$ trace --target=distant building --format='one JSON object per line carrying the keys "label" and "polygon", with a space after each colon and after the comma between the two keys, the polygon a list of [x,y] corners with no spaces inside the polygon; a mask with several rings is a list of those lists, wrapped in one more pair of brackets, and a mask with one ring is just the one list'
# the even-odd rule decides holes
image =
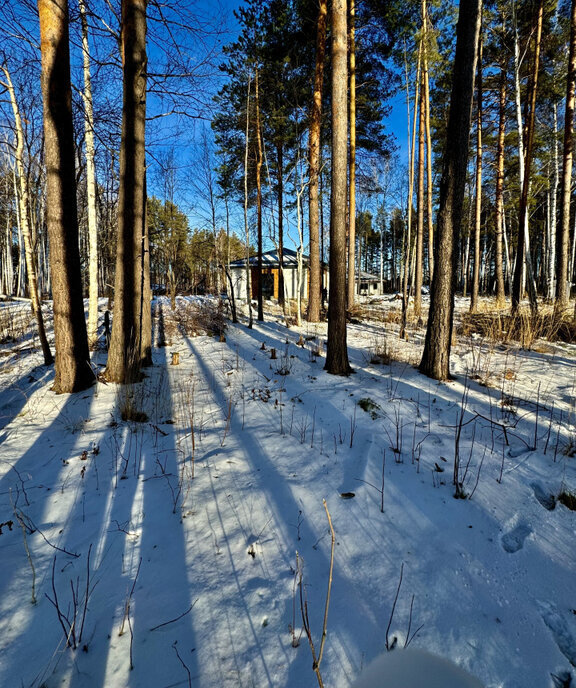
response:
{"label": "distant building", "polygon": [[[263,252],[262,259],[262,290],[264,299],[278,299],[279,291],[279,262],[277,250]],[[283,267],[286,299],[296,299],[298,291],[298,277],[297,273],[298,259],[297,252],[291,249],[283,248]],[[236,297],[245,299],[246,293],[246,259],[240,259],[229,264]],[[309,255],[302,255],[302,271],[301,298],[307,299],[309,286]],[[258,261],[257,256],[251,256],[250,261],[252,299],[257,297],[258,279]],[[327,265],[323,266],[323,285],[327,285],[328,277]]]}
{"label": "distant building", "polygon": [[[264,299],[278,299],[279,275],[279,263],[277,251],[273,250],[262,254],[262,287]],[[297,252],[291,249],[283,248],[283,266],[286,298],[296,299],[298,286],[297,267]],[[241,259],[230,263],[230,270],[236,298],[246,298],[246,259]],[[357,293],[362,296],[372,296],[381,294],[380,277],[366,272],[360,272],[360,278],[356,277]],[[301,298],[307,299],[309,287],[309,255],[302,255],[303,269],[301,291]],[[258,275],[257,256],[251,256],[250,261],[252,292],[252,298],[257,298]],[[327,289],[329,285],[328,266],[324,263],[322,287]]]}
{"label": "distant building", "polygon": [[369,273],[361,271],[359,275],[356,276],[356,293],[361,296],[376,296],[382,294],[381,281],[379,276]]}

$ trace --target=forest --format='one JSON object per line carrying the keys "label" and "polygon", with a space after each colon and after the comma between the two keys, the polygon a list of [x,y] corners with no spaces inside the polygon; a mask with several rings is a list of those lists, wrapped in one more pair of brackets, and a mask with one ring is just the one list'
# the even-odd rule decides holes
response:
{"label": "forest", "polygon": [[574,118],[576,103],[576,0],[213,0],[21,0],[0,2],[0,631],[0,685],[31,688],[308,687],[345,688],[414,687],[438,674],[438,685],[495,688],[568,688],[576,683],[574,511],[576,507],[576,367]]}
{"label": "forest", "polygon": [[[3,7],[1,102],[2,132],[0,235],[0,291],[8,297],[28,297],[41,320],[40,302],[54,292],[57,238],[50,239],[50,138],[67,141],[67,161],[58,160],[57,176],[68,175],[61,204],[71,226],[64,229],[64,216],[53,230],[78,247],[77,264],[56,290],[63,299],[67,290],[89,298],[88,346],[96,344],[97,297],[138,291],[138,260],[147,274],[144,281],[167,293],[227,293],[230,261],[275,249],[279,263],[278,301],[284,306],[283,245],[309,260],[309,294],[304,305],[309,322],[319,322],[324,278],[319,265],[330,264],[334,322],[340,320],[336,336],[343,342],[344,322],[358,295],[361,271],[379,281],[379,292],[402,293],[404,317],[422,318],[422,286],[432,289],[433,314],[445,310],[443,329],[452,329],[451,302],[456,291],[470,298],[470,313],[477,312],[479,295],[493,297],[496,307],[516,313],[525,297],[535,318],[539,305],[552,304],[557,324],[568,315],[576,251],[573,206],[574,12],[569,3],[487,3],[456,25],[458,11],[448,2],[377,3],[366,0],[346,8],[346,24],[340,27],[346,58],[338,52],[338,36],[328,4],[301,0],[290,2],[247,2],[234,10],[231,33],[206,8],[177,2],[139,7],[142,34],[131,66],[123,57],[128,18],[112,3],[63,3],[58,27],[51,2],[46,5],[47,30],[65,44],[66,54],[43,55],[39,41],[40,7],[29,1]],[[49,105],[56,92],[44,86],[44,116],[41,83],[50,80],[49,69],[55,69],[61,102]],[[263,318],[261,279],[254,279],[258,320]],[[119,249],[140,232],[148,248]],[[456,60],[458,29],[471,49]],[[427,373],[446,379],[449,369],[434,369],[427,350]],[[124,197],[128,171],[139,193]],[[433,348],[449,348],[449,339],[435,333]],[[134,264],[125,286],[121,258]],[[135,208],[140,195],[148,198],[146,216]],[[446,207],[451,227],[441,230]],[[455,170],[456,147],[463,155]]]}

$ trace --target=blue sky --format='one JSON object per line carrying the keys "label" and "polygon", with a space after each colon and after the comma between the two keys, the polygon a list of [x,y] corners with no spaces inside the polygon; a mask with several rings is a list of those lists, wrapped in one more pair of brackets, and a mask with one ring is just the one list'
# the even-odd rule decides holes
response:
{"label": "blue sky", "polygon": [[[177,163],[176,175],[180,192],[176,195],[175,202],[188,214],[192,228],[206,227],[209,213],[205,203],[193,189],[193,180],[198,178],[199,166],[198,159],[202,157],[203,136],[206,131],[207,138],[211,140],[211,132],[208,120],[210,113],[206,111],[206,120],[195,119],[188,122],[186,132],[181,140],[184,145],[180,145],[166,137],[159,147],[166,154],[173,148]],[[221,31],[221,35],[212,38],[214,47],[220,48],[234,40],[239,30],[233,12],[245,3],[238,0],[220,0],[217,5],[213,2],[199,2],[193,6],[208,18],[213,27]],[[387,128],[394,133],[400,148],[398,152],[402,160],[406,158],[405,152],[407,136],[405,92],[401,90],[392,102],[392,113],[387,119]],[[234,204],[232,224],[239,234],[243,234],[243,210],[240,204]],[[151,180],[151,192],[162,197],[163,183],[159,178]],[[209,92],[215,93],[218,88],[218,76],[205,83],[205,95]],[[294,218],[288,218],[288,230],[292,237],[296,235]]]}

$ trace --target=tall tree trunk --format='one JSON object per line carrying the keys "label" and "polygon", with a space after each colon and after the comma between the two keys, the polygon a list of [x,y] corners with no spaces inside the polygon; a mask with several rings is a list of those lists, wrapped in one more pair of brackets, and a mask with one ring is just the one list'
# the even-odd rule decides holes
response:
{"label": "tall tree trunk", "polygon": [[[348,270],[347,293],[347,305],[349,309],[354,305],[356,289],[356,259],[355,255],[356,241],[356,98],[355,35],[355,0],[349,0],[348,48],[349,52],[349,177],[348,182],[349,188],[348,231]],[[358,261],[358,273],[360,273],[360,261]]]}
{"label": "tall tree trunk", "polygon": [[512,311],[516,312],[520,304],[522,293],[523,274],[524,262],[526,262],[528,285],[531,309],[534,315],[537,311],[537,301],[529,248],[528,219],[528,209],[535,120],[536,101],[543,17],[543,0],[540,0],[538,6],[535,31],[533,62],[533,68],[530,81],[528,100],[528,110],[524,162],[524,172],[519,209],[518,242],[512,294]]}
{"label": "tall tree trunk", "polygon": [[415,253],[414,302],[414,315],[420,323],[422,314],[423,258],[424,226],[425,198],[425,134],[424,136],[425,121],[424,84],[422,83],[420,87],[420,96],[418,120],[418,157],[417,180],[417,223]]}
{"label": "tall tree trunk", "polygon": [[248,219],[248,169],[249,147],[250,108],[251,77],[248,74],[246,113],[245,145],[244,158],[244,217],[246,248],[246,293],[249,317],[248,327],[250,330],[253,326],[252,299],[251,270],[250,261],[250,235]]}
{"label": "tall tree trunk", "polygon": [[481,13],[481,0],[461,0],[457,28],[456,52],[454,62],[450,106],[440,194],[436,239],[437,245],[434,277],[432,282],[429,315],[423,355],[419,368],[421,372],[437,380],[445,380],[450,378],[450,358],[459,237],[465,188],[471,113]]}
{"label": "tall tree trunk", "polygon": [[496,170],[495,206],[496,220],[496,241],[495,254],[496,298],[497,306],[502,307],[505,302],[505,288],[503,262],[504,214],[504,174],[505,168],[504,164],[506,119],[506,72],[504,61],[501,65],[499,91],[499,119],[497,141]]}
{"label": "tall tree trunk", "polygon": [[86,163],[87,195],[89,286],[89,302],[87,330],[89,348],[94,349],[98,344],[98,234],[97,221],[94,131],[93,101],[92,94],[89,44],[85,0],[78,0],[82,31],[84,90],[82,95],[84,104],[85,151]]}
{"label": "tall tree trunk", "polygon": [[[41,301],[38,284],[37,263],[31,236],[29,214],[29,203],[28,182],[24,167],[24,134],[20,112],[13,85],[9,72],[5,66],[0,66],[5,76],[6,82],[0,82],[8,91],[13,111],[15,124],[16,145],[14,154],[16,171],[18,180],[18,187],[15,186],[20,218],[20,226],[25,252],[26,268],[29,294],[33,313],[37,323],[39,339],[43,354],[45,365],[51,365],[54,361],[47,338],[41,307]],[[11,258],[11,251],[7,250],[7,258]]]}
{"label": "tall tree trunk", "polygon": [[140,292],[141,296],[140,313],[140,339],[139,346],[141,366],[152,366],[152,312],[151,308],[152,292],[150,274],[150,251],[147,206],[147,175],[145,167],[144,172],[144,191],[142,196],[143,206],[143,234],[141,238],[141,249],[142,253],[141,268],[141,288]]}
{"label": "tall tree trunk", "polygon": [[557,210],[558,188],[560,184],[560,169],[558,149],[558,133],[557,106],[554,102],[553,107],[554,137],[553,156],[554,172],[552,186],[550,193],[551,197],[549,207],[548,235],[549,239],[548,244],[548,264],[547,287],[547,293],[550,300],[554,299],[555,295],[556,252],[557,232]]}
{"label": "tall tree trunk", "polygon": [[407,317],[409,301],[409,285],[411,262],[410,260],[411,242],[412,210],[414,186],[414,171],[416,126],[419,101],[419,95],[421,64],[422,46],[420,43],[418,58],[416,77],[416,90],[414,100],[414,117],[412,131],[410,125],[410,100],[408,70],[408,65],[406,55],[405,59],[406,84],[407,98],[408,124],[408,137],[411,142],[409,145],[409,174],[408,195],[406,223],[406,235],[404,245],[403,287],[402,290],[402,316],[399,331],[399,337],[403,340],[406,336]]}
{"label": "tall tree trunk", "polygon": [[558,238],[557,261],[556,308],[561,311],[568,307],[570,291],[569,287],[570,277],[568,273],[569,255],[570,209],[573,157],[573,149],[574,115],[576,95],[576,0],[572,0],[571,7],[570,38],[565,110],[563,155],[562,168],[562,197],[560,230]]}
{"label": "tall tree trunk", "polygon": [[330,246],[330,278],[327,352],[325,368],[329,374],[348,375],[351,371],[348,359],[346,321],[346,225],[347,203],[347,142],[348,138],[347,123],[347,23],[346,0],[333,0],[332,9],[332,164],[331,189]]}
{"label": "tall tree trunk", "polygon": [[316,48],[316,60],[313,99],[311,109],[309,140],[309,229],[310,251],[310,277],[308,311],[308,321],[317,322],[320,318],[321,296],[320,231],[319,175],[320,165],[321,130],[322,108],[322,98],[325,52],[327,13],[327,0],[319,0],[319,9],[317,23]]}
{"label": "tall tree trunk", "polygon": [[428,56],[428,17],[427,4],[426,0],[422,0],[423,30],[424,43],[423,62],[423,74],[425,114],[426,154],[427,186],[427,213],[428,235],[428,278],[430,283],[432,279],[434,270],[434,233],[433,210],[433,191],[432,168],[432,143],[430,117],[430,94],[429,79]]}
{"label": "tall tree trunk", "polygon": [[146,0],[122,0],[123,107],[121,148],[120,153],[120,182],[118,204],[118,232],[114,307],[112,331],[106,376],[111,381],[125,383],[137,381],[145,358],[143,343],[148,340],[148,334],[142,331],[148,319],[143,310],[150,307],[143,292],[146,239],[145,207],[146,199],[145,166],[146,76]]}
{"label": "tall tree trunk", "polygon": [[257,269],[258,273],[257,294],[257,318],[260,322],[264,320],[263,309],[263,293],[262,289],[263,261],[262,210],[261,170],[263,162],[263,158],[260,117],[259,88],[259,76],[258,69],[256,69],[255,78],[255,97],[256,119],[256,132],[257,154],[256,165],[257,219]]}
{"label": "tall tree trunk", "polygon": [[[25,269],[25,249],[22,235],[21,216],[19,202],[16,205],[16,215],[18,239],[18,254],[17,277],[17,281],[15,291],[15,296],[24,296],[24,287],[23,285]],[[17,174],[15,169],[13,169],[13,176],[14,196],[18,198],[17,178]]]}
{"label": "tall tree trunk", "polygon": [[278,274],[278,303],[285,312],[285,288],[283,256],[284,248],[284,229],[283,216],[284,194],[284,146],[281,140],[277,143],[277,159],[278,163],[277,178],[278,216],[278,259],[279,263]]}
{"label": "tall tree trunk", "polygon": [[50,262],[54,311],[55,355],[55,378],[53,390],[58,393],[76,392],[88,388],[95,380],[90,364],[83,303],[77,214],[73,124],[72,117],[67,0],[38,0],[42,61],[42,84],[44,116],[45,159],[47,172],[46,185],[46,218],[50,244]]}
{"label": "tall tree trunk", "polygon": [[475,210],[474,233],[474,258],[472,282],[470,312],[475,313],[478,309],[478,304],[480,280],[480,269],[481,259],[480,250],[481,228],[482,196],[482,157],[483,153],[482,142],[482,119],[483,115],[482,90],[483,86],[482,81],[482,32],[480,32],[478,55],[477,84],[477,119],[476,184]]}

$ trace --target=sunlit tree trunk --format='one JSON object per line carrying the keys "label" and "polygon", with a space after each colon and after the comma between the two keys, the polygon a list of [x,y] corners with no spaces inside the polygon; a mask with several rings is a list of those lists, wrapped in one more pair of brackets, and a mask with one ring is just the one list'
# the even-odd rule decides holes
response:
{"label": "sunlit tree trunk", "polygon": [[77,213],[73,123],[72,119],[68,23],[68,6],[66,0],[38,0],[41,44],[46,178],[46,221],[50,243],[50,260],[54,314],[55,352],[55,377],[53,390],[58,393],[76,392],[85,389],[93,383],[94,377],[90,364],[82,292]]}
{"label": "sunlit tree trunk", "polygon": [[[45,365],[51,365],[54,361],[48,342],[41,307],[41,301],[38,284],[37,263],[31,236],[29,216],[29,199],[28,184],[24,166],[24,134],[20,112],[13,85],[9,72],[5,66],[0,66],[5,78],[5,82],[0,81],[0,85],[4,86],[8,92],[14,115],[16,143],[14,155],[18,186],[15,185],[20,219],[20,227],[24,246],[28,287],[33,313],[37,322],[39,339],[43,353]],[[7,241],[7,257],[11,262],[10,238],[8,234]]]}
{"label": "sunlit tree trunk", "polygon": [[406,88],[407,96],[408,128],[408,137],[410,141],[409,150],[409,171],[408,196],[406,222],[406,229],[403,254],[404,255],[402,297],[402,316],[399,331],[399,336],[402,340],[406,335],[407,317],[409,301],[409,291],[410,269],[411,264],[410,255],[412,243],[411,239],[412,219],[412,211],[414,178],[415,145],[417,125],[416,127],[419,98],[420,74],[422,45],[420,44],[416,74],[416,90],[414,100],[414,118],[411,132],[410,113],[410,99],[408,69],[408,63],[405,55]]}
{"label": "sunlit tree trunk", "polygon": [[447,380],[450,376],[450,358],[459,237],[466,180],[471,113],[481,13],[481,0],[460,0],[457,29],[456,50],[453,71],[451,96],[440,195],[436,239],[437,245],[434,277],[432,282],[429,315],[423,355],[419,368],[421,372],[437,380]]}
{"label": "sunlit tree trunk", "polygon": [[319,184],[322,105],[322,98],[325,52],[327,15],[327,0],[319,0],[319,8],[316,33],[316,59],[313,100],[311,110],[309,138],[309,229],[310,251],[310,277],[308,311],[308,321],[317,322],[320,318],[321,296],[320,236],[320,217]]}
{"label": "sunlit tree trunk", "polygon": [[568,273],[570,238],[570,210],[572,175],[573,153],[574,114],[576,97],[576,0],[572,0],[571,7],[570,38],[564,126],[564,139],[562,165],[561,219],[559,228],[557,256],[556,308],[561,311],[568,307],[570,291],[569,287],[570,277]]}
{"label": "sunlit tree trunk", "polygon": [[423,59],[423,74],[425,113],[426,148],[427,148],[426,160],[427,180],[427,212],[428,234],[428,278],[431,283],[434,270],[434,233],[433,210],[433,191],[432,168],[432,143],[430,119],[430,94],[429,79],[428,56],[428,20],[427,1],[423,0],[422,5],[424,46]]}
{"label": "sunlit tree trunk", "polygon": [[327,354],[325,368],[329,374],[348,375],[351,371],[348,359],[346,321],[346,226],[347,204],[347,165],[348,161],[347,148],[348,135],[347,118],[347,89],[348,85],[347,70],[347,15],[346,0],[333,0],[332,9],[332,166],[331,189],[330,244],[330,273]]}
{"label": "sunlit tree trunk", "polygon": [[533,64],[528,97],[528,112],[524,155],[523,176],[519,208],[518,241],[512,292],[512,311],[516,312],[520,304],[522,295],[523,273],[524,263],[526,263],[528,288],[532,313],[537,313],[536,290],[533,277],[529,245],[528,220],[528,207],[535,124],[535,116],[539,66],[543,17],[543,0],[540,0],[538,7],[535,30]]}
{"label": "sunlit tree trunk", "polygon": [[424,91],[423,84],[420,85],[420,99],[418,113],[418,156],[417,179],[417,221],[415,251],[414,294],[414,315],[420,322],[422,313],[422,305],[423,261],[424,223],[425,201],[425,136],[424,132],[425,126],[425,114]]}
{"label": "sunlit tree trunk", "polygon": [[[356,289],[356,258],[355,254],[356,234],[356,71],[355,62],[356,58],[355,51],[355,13],[354,0],[349,0],[348,48],[349,52],[349,175],[348,184],[349,190],[348,227],[348,270],[347,293],[347,305],[349,309],[354,305]],[[358,272],[360,272],[360,261],[358,261]]]}
{"label": "sunlit tree trunk", "polygon": [[499,307],[503,306],[505,302],[505,288],[503,262],[503,250],[504,228],[504,170],[505,139],[506,119],[506,71],[504,63],[501,65],[499,91],[499,117],[497,141],[496,168],[495,206],[496,222],[495,270],[496,282],[496,300]]}
{"label": "sunlit tree trunk", "polygon": [[96,183],[95,160],[93,104],[91,80],[90,55],[85,0],[78,0],[81,20],[82,36],[84,87],[83,95],[84,111],[85,146],[86,168],[88,236],[89,298],[88,321],[87,327],[89,348],[95,348],[98,342],[98,237],[96,199]]}
{"label": "sunlit tree trunk", "polygon": [[480,279],[480,271],[481,257],[480,250],[481,228],[482,198],[482,158],[483,154],[482,133],[483,104],[482,99],[482,31],[479,40],[477,80],[477,121],[476,152],[476,188],[475,205],[474,228],[474,257],[471,296],[470,311],[473,313],[478,310],[478,306]]}
{"label": "sunlit tree trunk", "polygon": [[278,259],[279,263],[278,272],[278,303],[285,312],[285,292],[284,269],[283,257],[284,249],[284,214],[283,210],[284,200],[284,145],[281,140],[277,145],[277,186],[278,208]]}
{"label": "sunlit tree trunk", "polygon": [[262,288],[263,264],[262,260],[263,254],[262,215],[262,202],[261,171],[263,160],[260,114],[259,89],[259,76],[258,69],[256,69],[255,78],[255,97],[256,119],[256,141],[257,147],[256,170],[256,187],[257,197],[256,201],[257,221],[257,269],[258,273],[257,296],[257,318],[260,322],[264,320],[263,309],[263,293]]}
{"label": "sunlit tree trunk", "polygon": [[546,277],[547,287],[547,295],[550,300],[554,299],[555,291],[556,253],[557,229],[557,208],[558,188],[560,184],[560,167],[558,149],[558,131],[557,106],[554,102],[553,107],[554,138],[553,149],[553,159],[554,171],[552,185],[549,193],[550,197],[549,210],[548,233],[548,273]]}
{"label": "sunlit tree trunk", "polygon": [[249,146],[250,108],[251,78],[249,74],[248,78],[247,89],[246,114],[245,143],[244,158],[244,218],[246,249],[246,293],[249,317],[248,328],[253,328],[252,297],[251,275],[250,258],[250,235],[248,219],[248,168]]}
{"label": "sunlit tree trunk", "polygon": [[144,285],[145,281],[146,228],[145,215],[146,190],[145,173],[146,69],[147,65],[146,44],[146,0],[123,0],[122,7],[123,108],[121,149],[120,154],[120,180],[118,204],[118,232],[115,289],[112,333],[106,375],[109,380],[121,383],[133,382],[139,379],[141,365],[146,362],[146,342],[150,339],[144,330],[147,326],[148,318],[144,310],[151,307],[149,301],[145,301]]}

